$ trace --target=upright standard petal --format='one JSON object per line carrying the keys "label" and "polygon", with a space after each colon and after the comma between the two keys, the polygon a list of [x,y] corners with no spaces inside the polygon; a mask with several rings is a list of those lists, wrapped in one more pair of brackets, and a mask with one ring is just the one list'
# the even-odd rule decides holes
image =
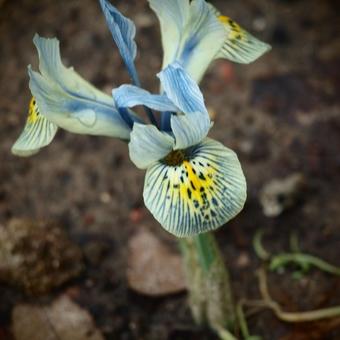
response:
{"label": "upright standard petal", "polygon": [[160,22],[162,43],[164,56],[163,57],[163,68],[177,59],[180,46],[187,22],[189,21],[190,15],[190,4],[189,0],[148,0],[151,8],[156,14]]}
{"label": "upright standard petal", "polygon": [[159,131],[154,125],[146,125],[135,123],[132,131],[130,140],[129,145],[129,154],[132,161],[138,168],[142,169],[146,169],[154,163],[162,159],[171,152],[174,144],[174,140],[171,136],[164,132]]}
{"label": "upright standard petal", "polygon": [[188,237],[216,229],[224,224],[237,215],[243,208],[246,198],[246,181],[236,154],[216,141],[207,138],[199,144],[183,152],[175,151],[173,156],[169,155],[166,159],[155,163],[147,169],[144,190],[144,200],[147,207],[163,227],[169,232],[179,237]]}
{"label": "upright standard petal", "polygon": [[219,52],[217,53],[216,58],[224,58],[237,63],[247,64],[252,62],[259,58],[265,53],[271,49],[271,46],[259,40],[242,28],[234,21],[228,17],[219,15],[218,18],[225,28],[226,34],[225,42]]}
{"label": "upright standard petal", "polygon": [[189,147],[197,144],[201,141],[207,136],[209,131],[211,127],[211,122],[209,116],[207,112],[202,113],[198,112],[190,115],[177,115],[171,117],[171,129],[174,135],[175,139],[175,143],[174,150],[178,150],[185,149]]}
{"label": "upright standard petal", "polygon": [[[36,35],[33,39],[39,54],[39,67],[41,74],[33,71],[29,66],[30,86],[31,91],[36,100],[39,108],[42,114],[51,122],[64,129],[75,133],[107,136],[116,137],[123,139],[129,139],[130,132],[129,128],[119,114],[114,105],[113,98],[105,94],[98,90],[80,76],[71,68],[66,68],[61,61],[59,47],[59,41],[56,39],[44,39]],[[135,120],[139,119],[133,115]]]}
{"label": "upright standard petal", "polygon": [[194,0],[190,2],[187,0],[149,0],[150,5],[157,15],[160,21],[164,53],[163,64],[163,68],[174,61],[179,60],[195,81],[199,82],[210,63],[214,58],[224,43],[225,37],[225,29],[214,13],[209,5],[203,0]]}
{"label": "upright standard petal", "polygon": [[195,81],[182,67],[178,62],[174,62],[166,67],[163,71],[158,74],[159,79],[160,78],[162,86],[168,98],[184,113],[207,112],[207,110],[204,103],[204,99],[199,87]]}
{"label": "upright standard petal", "polygon": [[37,105],[34,96],[30,102],[28,115],[25,126],[23,131],[11,149],[12,153],[17,156],[26,157],[36,154],[43,147],[51,143],[57,131],[58,127],[54,124],[48,121],[40,112]]}
{"label": "upright standard petal", "polygon": [[172,102],[166,95],[156,95],[152,94],[145,90],[135,86],[129,85],[123,85],[118,88],[112,91],[113,97],[117,107],[129,107],[129,108],[140,105],[144,105],[149,108],[159,111],[172,111],[176,112],[177,108]]}
{"label": "upright standard petal", "polygon": [[114,40],[118,48],[130,75],[133,80],[135,85],[139,86],[140,85],[137,73],[135,68],[134,61],[137,53],[137,49],[136,44],[134,40],[136,32],[136,29],[134,24],[131,20],[124,16],[112,5],[106,0],[99,0],[108,25]]}

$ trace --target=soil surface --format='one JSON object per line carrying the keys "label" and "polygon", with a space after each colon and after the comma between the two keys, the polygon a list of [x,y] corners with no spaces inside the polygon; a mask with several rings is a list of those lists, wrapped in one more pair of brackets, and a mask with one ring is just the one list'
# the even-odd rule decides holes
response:
{"label": "soil surface", "polygon": [[[62,294],[68,294],[93,317],[97,327],[106,339],[215,339],[215,334],[194,325],[184,293],[157,298],[141,295],[129,288],[126,273],[129,239],[141,228],[147,228],[176,251],[176,240],[165,232],[143,205],[142,194],[144,173],[135,168],[129,159],[126,144],[113,139],[75,135],[60,130],[52,144],[33,157],[25,159],[12,156],[9,149],[23,128],[30,96],[26,65],[37,67],[37,57],[32,41],[34,33],[59,38],[64,63],[75,67],[79,73],[98,87],[110,94],[111,89],[130,80],[106,26],[97,1],[91,0],[54,1],[50,0],[1,0],[0,8],[0,228],[14,218],[42,219],[57,222],[84,254],[85,269],[81,275],[45,296],[29,296],[19,289],[5,284],[0,285],[0,340],[11,339],[12,309],[20,303],[49,303]],[[340,265],[340,92],[339,2],[335,0],[214,0],[214,5],[254,34],[273,46],[273,50],[251,65],[238,65],[218,60],[210,68],[202,84],[207,106],[215,115],[215,123],[210,135],[238,153],[248,181],[248,201],[242,213],[216,233],[217,237],[230,268],[235,298],[259,298],[255,270],[262,264],[253,251],[252,241],[257,229],[265,229],[264,246],[273,253],[288,251],[290,234],[297,233],[302,251],[318,256],[335,265]],[[287,312],[323,308],[340,304],[340,279],[313,268],[298,280],[293,277],[294,268],[289,268],[282,273],[271,273],[268,278],[271,294]],[[158,23],[145,0],[115,0],[114,4],[136,23],[138,48],[137,67],[144,86],[154,92],[159,87],[155,76],[161,65],[161,47]],[[267,309],[249,318],[250,331],[268,340],[340,339],[340,319],[301,324],[288,324],[280,321]],[[263,187],[274,178],[284,178],[298,172],[304,176],[306,187],[299,200],[277,217],[269,218],[263,214],[259,195]]]}

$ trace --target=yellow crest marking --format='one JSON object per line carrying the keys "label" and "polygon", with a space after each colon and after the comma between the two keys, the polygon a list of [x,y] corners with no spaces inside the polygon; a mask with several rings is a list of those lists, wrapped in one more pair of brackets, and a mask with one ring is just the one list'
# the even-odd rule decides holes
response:
{"label": "yellow crest marking", "polygon": [[198,161],[186,159],[185,151],[180,150],[174,150],[162,161],[170,167],[170,169],[176,169],[167,177],[170,182],[169,191],[172,194],[168,197],[179,197],[186,202],[186,204],[190,205],[191,209],[197,209],[206,207],[208,200],[212,199],[212,192],[214,188],[213,176],[216,171],[211,167]]}
{"label": "yellow crest marking", "polygon": [[29,104],[29,108],[28,112],[27,123],[32,124],[36,123],[40,116],[40,114],[36,101],[34,97],[33,96]]}
{"label": "yellow crest marking", "polygon": [[194,205],[196,205],[196,208],[204,206],[206,200],[211,198],[211,194],[210,191],[213,186],[213,174],[214,170],[211,168],[202,169],[198,172],[189,161],[184,161],[183,166],[185,170],[185,180],[180,185],[180,190],[181,196],[188,202],[190,202]]}
{"label": "yellow crest marking", "polygon": [[230,31],[228,37],[232,42],[235,42],[237,40],[245,40],[246,34],[246,32],[234,21],[231,18],[227,16],[222,16],[222,15],[218,17],[218,20],[223,24],[230,29]]}
{"label": "yellow crest marking", "polygon": [[230,19],[230,18],[226,16],[220,15],[219,17],[218,15],[218,20],[222,23],[224,24],[228,24],[228,22]]}

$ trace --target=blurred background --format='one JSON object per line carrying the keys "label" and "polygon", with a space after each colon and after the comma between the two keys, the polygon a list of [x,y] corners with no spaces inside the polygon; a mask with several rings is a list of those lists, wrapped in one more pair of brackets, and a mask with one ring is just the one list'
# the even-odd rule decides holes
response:
{"label": "blurred background", "polygon": [[[131,164],[125,144],[113,139],[73,135],[60,130],[52,144],[33,157],[26,159],[14,157],[9,150],[24,126],[30,95],[26,68],[29,63],[37,68],[37,56],[32,41],[35,31],[45,37],[59,37],[64,64],[74,67],[83,77],[108,93],[115,87],[129,82],[129,78],[103,18],[97,0],[1,0],[0,5],[0,308],[0,339],[34,340],[39,339],[215,339],[215,335],[194,325],[186,301],[185,286],[175,240],[160,227],[143,205],[142,194],[144,173]],[[251,65],[238,65],[216,60],[201,83],[207,105],[215,123],[211,135],[238,153],[246,175],[249,189],[246,207],[240,215],[217,232],[217,237],[230,268],[236,298],[259,298],[255,271],[262,263],[253,250],[252,241],[257,230],[264,229],[263,245],[273,254],[289,251],[289,239],[295,234],[302,250],[339,266],[340,232],[340,49],[339,0],[214,0],[214,5],[256,36],[272,45],[272,51]],[[297,278],[293,267],[279,273],[271,273],[268,278],[271,294],[288,312],[340,305],[340,279],[313,268]],[[157,92],[158,84],[155,74],[160,70],[162,54],[158,22],[145,0],[114,0],[113,4],[136,23],[138,51],[137,66],[144,87]],[[268,340],[340,339],[340,319],[294,325],[281,323],[270,311],[263,311],[249,319],[250,330]],[[71,316],[79,321],[71,332],[66,323]]]}

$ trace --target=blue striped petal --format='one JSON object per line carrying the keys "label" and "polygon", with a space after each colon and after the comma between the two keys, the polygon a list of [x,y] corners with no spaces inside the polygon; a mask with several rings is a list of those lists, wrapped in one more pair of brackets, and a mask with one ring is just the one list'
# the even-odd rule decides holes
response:
{"label": "blue striped petal", "polygon": [[159,79],[160,78],[162,86],[168,98],[184,113],[207,112],[204,102],[203,96],[197,84],[194,80],[182,67],[178,62],[174,62],[166,67],[163,71],[158,74]]}
{"label": "blue striped petal", "polygon": [[171,117],[171,128],[175,138],[175,143],[174,150],[185,149],[189,147],[197,144],[203,140],[207,135],[210,129],[211,125],[210,119],[208,113],[202,113],[198,112],[190,115],[176,115]]}
{"label": "blue striped petal", "polygon": [[129,108],[140,105],[144,105],[148,107],[157,111],[177,111],[177,107],[172,103],[166,95],[155,95],[151,94],[147,91],[138,87],[130,85],[123,85],[118,88],[113,90],[112,94],[115,101],[117,107],[129,107]]}
{"label": "blue striped petal", "polygon": [[225,38],[225,30],[222,24],[220,23],[210,5],[203,0],[194,0],[190,2],[187,0],[149,0],[150,5],[157,15],[159,19],[161,28],[163,49],[164,49],[163,68],[174,61],[179,60],[195,81],[199,82],[209,65],[223,45]]}
{"label": "blue striped petal", "polygon": [[154,125],[146,125],[135,123],[132,131],[130,140],[129,145],[129,154],[132,161],[138,168],[142,169],[146,169],[155,162],[160,160],[170,153],[172,149],[174,144],[174,140],[171,136],[164,132],[160,132]]}
{"label": "blue striped petal", "polygon": [[136,32],[136,29],[134,24],[131,20],[124,16],[112,5],[106,0],[100,0],[100,4],[101,6],[113,38],[119,50],[123,60],[127,68],[130,75],[133,80],[135,85],[140,86],[138,76],[135,68],[134,61],[137,53],[137,49],[136,44],[134,40]]}
{"label": "blue striped petal", "polygon": [[12,153],[17,156],[25,157],[33,155],[40,151],[41,148],[49,144],[53,139],[57,131],[58,127],[54,124],[48,121],[40,112],[34,98],[32,98],[29,106],[29,110],[28,115],[25,126],[23,131],[11,149]]}
{"label": "blue striped petal", "polygon": [[[31,92],[36,99],[39,108],[41,112],[49,121],[66,130],[75,133],[116,137],[123,139],[129,139],[130,129],[121,117],[114,105],[113,98],[105,94],[98,90],[85,80],[71,68],[66,68],[61,61],[59,47],[59,41],[56,39],[44,39],[36,35],[33,39],[39,54],[39,65],[40,73],[32,71],[29,66],[30,86]],[[133,115],[133,120],[138,120],[137,116]]]}
{"label": "blue striped petal", "polygon": [[243,208],[246,198],[246,181],[236,154],[216,141],[207,138],[198,145],[179,155],[180,151],[174,151],[174,157],[167,156],[168,165],[164,160],[155,163],[147,169],[143,196],[147,207],[164,229],[178,237],[185,237],[192,236],[219,228],[221,226],[237,215]]}

